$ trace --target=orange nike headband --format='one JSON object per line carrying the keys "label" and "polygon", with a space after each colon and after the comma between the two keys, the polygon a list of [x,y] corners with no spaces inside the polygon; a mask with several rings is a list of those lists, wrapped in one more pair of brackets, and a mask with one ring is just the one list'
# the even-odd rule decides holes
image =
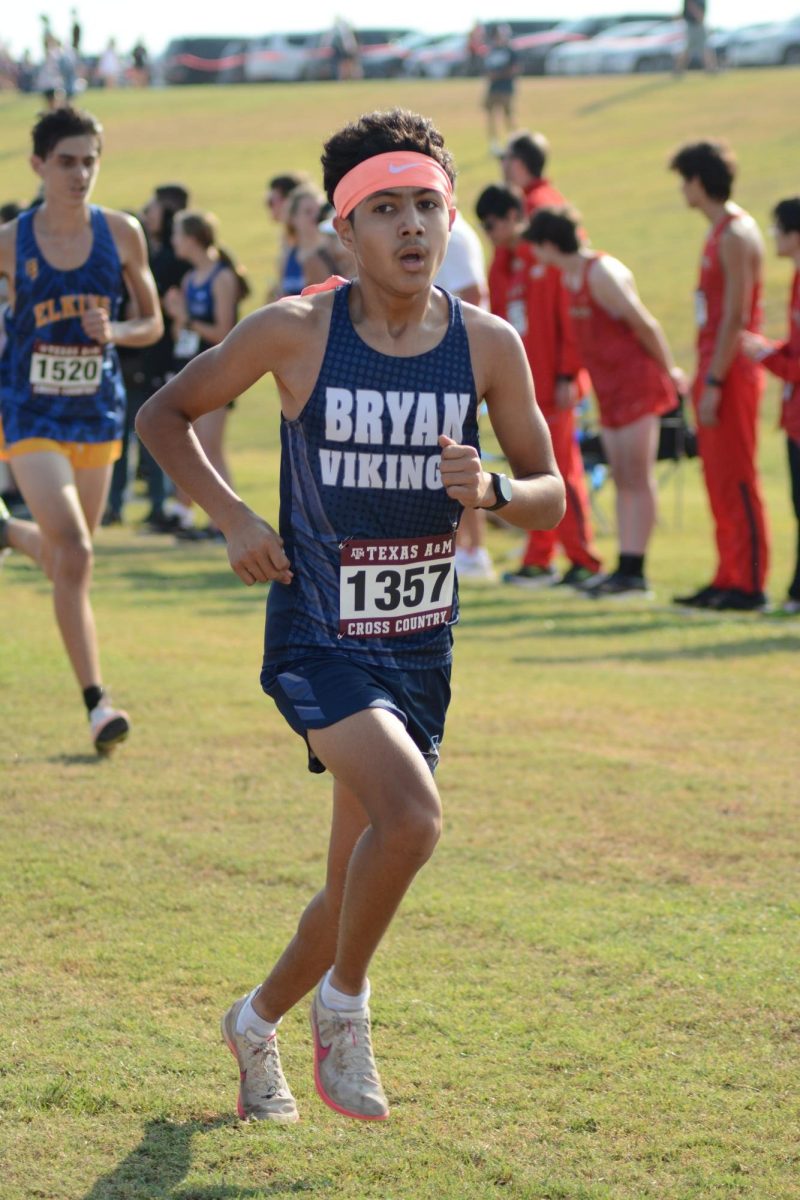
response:
{"label": "orange nike headband", "polygon": [[453,185],[444,168],[430,156],[417,152],[400,151],[393,153],[383,153],[364,160],[344,175],[334,191],[333,201],[337,216],[347,218],[361,201],[371,195],[385,191],[392,191],[399,187],[413,187],[436,191],[444,195],[449,210],[452,206]]}

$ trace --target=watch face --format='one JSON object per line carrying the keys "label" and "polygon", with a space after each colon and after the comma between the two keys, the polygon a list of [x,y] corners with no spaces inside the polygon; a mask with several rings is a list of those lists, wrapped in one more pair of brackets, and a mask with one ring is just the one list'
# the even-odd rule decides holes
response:
{"label": "watch face", "polygon": [[497,492],[498,490],[497,501],[501,500],[505,503],[511,502],[512,496],[512,489],[511,482],[506,475],[501,474],[497,476]]}

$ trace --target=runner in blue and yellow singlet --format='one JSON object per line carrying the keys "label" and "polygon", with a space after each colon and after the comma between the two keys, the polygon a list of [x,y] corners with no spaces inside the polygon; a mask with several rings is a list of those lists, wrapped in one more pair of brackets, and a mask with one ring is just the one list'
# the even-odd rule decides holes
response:
{"label": "runner in blue and yellow singlet", "polygon": [[[0,229],[0,272],[9,280],[8,336],[0,363],[0,454],[13,461],[15,478],[34,521],[20,521],[0,510],[0,548],[16,549],[37,561],[52,580],[56,620],[88,712],[93,741],[99,753],[106,753],[129,733],[128,715],[112,706],[103,689],[97,640],[89,595],[92,560],[92,536],[102,514],[114,460],[119,456],[126,397],[114,344],[143,347],[158,339],[163,326],[140,225],[125,214],[88,204],[99,166],[102,129],[90,114],[62,107],[43,116],[34,128],[32,166],[43,185],[43,203]],[[125,286],[140,315],[122,322],[116,317]]]}
{"label": "runner in blue and yellow singlet", "polygon": [[[554,527],[564,514],[564,493],[520,338],[507,323],[434,287],[453,219],[453,162],[433,124],[416,114],[397,110],[363,116],[326,142],[323,158],[326,191],[336,211],[335,229],[357,263],[357,277],[267,306],[244,320],[221,344],[195,359],[141,409],[137,428],[170,475],[205,509],[227,538],[230,564],[245,584],[270,582],[262,683],[289,723],[307,742],[310,769],[332,773],[334,801],[326,883],[301,916],[298,930],[264,983],[234,1003],[222,1019],[223,1038],[240,1065],[239,1115],[286,1123],[298,1119],[296,1104],[281,1070],[275,1031],[279,1019],[320,980],[311,1008],[316,1088],[324,1102],[345,1116],[384,1120],[389,1110],[371,1051],[368,965],[408,887],[435,847],[441,825],[441,803],[433,777],[450,691],[451,627],[456,619],[455,533],[463,508],[500,509],[511,523],[523,529]],[[189,427],[196,418],[229,402],[270,371],[276,379],[283,411],[279,533],[254,513],[211,469]],[[479,455],[476,410],[482,400],[515,478],[484,472]]]}

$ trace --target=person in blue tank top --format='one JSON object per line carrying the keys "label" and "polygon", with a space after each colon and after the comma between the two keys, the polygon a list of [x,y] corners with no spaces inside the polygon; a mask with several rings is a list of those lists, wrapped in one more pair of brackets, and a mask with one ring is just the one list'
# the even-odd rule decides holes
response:
{"label": "person in blue tank top", "polygon": [[[185,210],[175,214],[172,241],[177,258],[191,264],[191,269],[182,279],[180,288],[174,287],[164,296],[164,308],[171,318],[174,341],[173,371],[181,370],[198,354],[222,341],[238,321],[239,305],[249,294],[250,289],[244,272],[217,243],[217,220],[214,214]],[[223,447],[228,414],[233,405],[203,415],[195,424],[194,430],[207,457],[226,482],[231,485],[230,469]],[[177,488],[175,499],[180,524],[175,536],[189,540],[208,538],[225,540],[213,526],[195,529],[190,497]]]}
{"label": "person in blue tank top", "polygon": [[[364,115],[329,139],[321,161],[338,237],[357,261],[356,279],[270,305],[247,317],[223,342],[190,364],[140,411],[137,429],[168,472],[209,514],[226,536],[231,566],[246,585],[270,582],[262,685],[307,745],[311,770],[329,770],[334,782],[327,879],[302,916],[295,935],[263,983],[234,1003],[222,1018],[222,1035],[240,1067],[239,1115],[288,1123],[299,1115],[281,1068],[275,1031],[282,1016],[317,984],[311,1008],[316,1088],[327,1105],[349,1117],[383,1121],[389,1114],[371,1046],[367,968],[408,887],[435,847],[441,827],[441,803],[433,777],[450,693],[451,627],[456,618],[455,531],[464,508],[499,509],[518,528],[553,528],[564,515],[564,493],[520,338],[509,324],[434,287],[452,225],[454,168],[440,133],[421,115],[397,110]],[[253,511],[211,470],[190,430],[193,421],[245,391],[269,371],[275,376],[282,405],[281,505],[278,531]],[[515,479],[484,471],[478,449],[477,406],[482,400]]]}
{"label": "person in blue tank top", "polygon": [[[0,546],[19,550],[40,564],[52,582],[56,620],[87,708],[94,745],[99,753],[107,753],[130,732],[127,714],[113,707],[103,688],[96,632],[89,595],[92,566],[92,537],[103,512],[113,464],[120,452],[125,396],[115,344],[143,347],[159,339],[162,323],[141,226],[126,214],[89,205],[99,166],[102,128],[90,114],[66,107],[45,114],[34,127],[32,165],[43,186],[43,203],[0,229],[0,273],[9,279],[8,337],[0,363],[0,452],[12,462],[17,483],[34,521],[17,520],[0,510]],[[124,281],[140,315],[127,321],[117,319]]]}

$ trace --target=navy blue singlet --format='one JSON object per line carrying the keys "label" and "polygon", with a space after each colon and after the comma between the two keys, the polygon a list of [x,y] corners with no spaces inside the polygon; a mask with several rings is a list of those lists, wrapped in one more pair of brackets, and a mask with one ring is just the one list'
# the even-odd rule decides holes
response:
{"label": "navy blue singlet", "polygon": [[5,441],[9,445],[32,437],[88,444],[117,440],[122,434],[125,406],[125,393],[117,353],[112,345],[100,346],[84,333],[79,316],[89,307],[105,307],[111,320],[117,319],[123,293],[122,265],[109,227],[101,209],[91,205],[92,247],[87,261],[77,269],[63,270],[51,266],[41,253],[34,234],[34,210],[24,212],[17,218],[14,310],[5,316],[8,338],[0,364],[0,407]]}
{"label": "navy blue singlet", "polygon": [[[268,596],[264,662],[272,666],[324,651],[336,650],[361,663],[399,669],[444,665],[451,659],[451,625],[457,618],[457,594],[454,586],[452,605],[440,623],[426,626],[419,618],[396,623],[404,601],[415,600],[427,589],[426,605],[434,607],[439,565],[421,564],[425,555],[452,544],[462,508],[446,494],[439,475],[441,433],[478,448],[477,397],[461,302],[445,292],[449,308],[448,330],[438,346],[423,354],[409,357],[386,356],[369,347],[354,330],[348,307],[350,283],[334,291],[331,321],[322,367],[311,396],[298,419],[280,422],[282,442],[280,532],[295,576],[290,586],[273,583]],[[392,626],[392,636],[374,636],[382,622],[342,622],[342,588],[352,605],[374,604]],[[388,559],[365,586],[358,567],[381,554]],[[421,539],[415,547],[387,545],[394,539]],[[350,636],[342,630],[363,630],[368,636]],[[419,555],[419,560],[403,561],[402,554]],[[351,566],[343,570],[343,555],[350,555]]]}

